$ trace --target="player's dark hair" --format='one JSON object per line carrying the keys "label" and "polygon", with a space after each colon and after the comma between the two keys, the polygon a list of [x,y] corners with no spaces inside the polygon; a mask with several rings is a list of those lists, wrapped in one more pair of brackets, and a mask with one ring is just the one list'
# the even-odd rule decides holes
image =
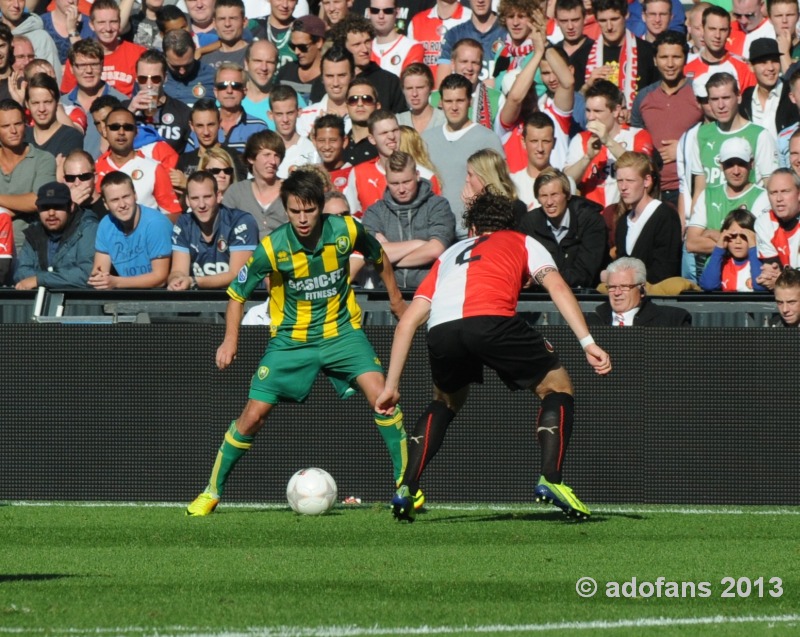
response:
{"label": "player's dark hair", "polygon": [[622,16],[626,16],[628,12],[628,4],[627,0],[593,0],[593,12],[596,17],[600,12],[612,10],[619,12]]}
{"label": "player's dark hair", "polygon": [[702,17],[702,25],[705,26],[709,16],[712,15],[726,19],[730,24],[731,17],[728,11],[721,7],[716,5],[712,5],[703,10]]}
{"label": "player's dark hair", "polygon": [[667,30],[656,36],[653,46],[654,50],[654,55],[657,55],[659,46],[670,45],[676,45],[681,47],[685,58],[687,57],[689,49],[686,37],[685,35],[676,31]]}
{"label": "player's dark hair", "polygon": [[737,208],[728,213],[721,225],[721,230],[727,230],[733,223],[737,223],[740,227],[754,231],[755,217],[749,210],[742,208]]}
{"label": "player's dark hair", "polygon": [[468,229],[474,228],[475,233],[479,235],[484,233],[513,228],[515,224],[514,207],[514,201],[504,196],[497,194],[491,186],[487,186],[483,191],[469,202],[464,213],[464,220],[463,225]]}
{"label": "player's dark hair", "polygon": [[337,130],[344,139],[346,134],[345,129],[345,123],[343,118],[337,115],[329,113],[317,118],[314,122],[313,129],[315,134],[320,130],[324,128],[332,128]]}
{"label": "player's dark hair", "polygon": [[471,99],[473,90],[472,82],[462,75],[454,73],[447,76],[441,83],[439,89],[440,96],[443,98],[445,90],[453,90],[463,88],[466,90],[467,99]]}
{"label": "player's dark hair", "polygon": [[325,201],[325,185],[321,177],[313,171],[301,170],[295,170],[282,182],[280,192],[281,200],[285,208],[288,206],[288,197],[293,196],[306,204],[315,204],[320,212],[323,210]]}
{"label": "player's dark hair", "polygon": [[131,189],[134,189],[133,181],[131,177],[122,171],[113,171],[105,175],[100,184],[101,191],[104,191],[106,187],[126,184],[130,185]]}
{"label": "player's dark hair", "polygon": [[800,270],[790,267],[785,267],[775,281],[774,288],[789,288],[800,287]]}
{"label": "player's dark hair", "polygon": [[202,183],[205,181],[209,181],[213,186],[213,191],[216,195],[218,191],[218,186],[217,181],[213,174],[212,174],[206,170],[197,170],[190,175],[187,179],[187,193],[188,191],[188,183]]}
{"label": "player's dark hair", "polygon": [[122,102],[115,96],[109,94],[100,96],[94,100],[89,110],[90,114],[93,114],[105,108],[115,108],[122,105]]}

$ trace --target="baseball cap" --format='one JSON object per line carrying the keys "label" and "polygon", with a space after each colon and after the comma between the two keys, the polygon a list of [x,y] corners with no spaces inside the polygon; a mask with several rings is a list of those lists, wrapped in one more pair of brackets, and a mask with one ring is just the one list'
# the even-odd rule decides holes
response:
{"label": "baseball cap", "polygon": [[326,35],[327,28],[323,20],[316,16],[308,14],[295,20],[292,25],[292,31],[295,31],[305,33],[313,37],[324,39]]}
{"label": "baseball cap", "polygon": [[739,137],[731,137],[721,144],[719,155],[720,164],[735,159],[739,159],[749,163],[752,159],[752,150],[750,144],[746,139]]}
{"label": "baseball cap", "polygon": [[759,38],[752,41],[749,51],[749,59],[751,63],[763,59],[772,57],[775,58],[780,58],[780,51],[776,40],[768,38]]}
{"label": "baseball cap", "polygon": [[707,74],[702,74],[696,77],[692,80],[692,88],[695,96],[698,100],[707,99],[708,95],[706,84],[710,76],[706,73]]}
{"label": "baseball cap", "polygon": [[38,209],[48,209],[52,208],[61,209],[69,209],[72,201],[69,188],[64,184],[57,182],[48,182],[40,187],[37,193],[36,205]]}

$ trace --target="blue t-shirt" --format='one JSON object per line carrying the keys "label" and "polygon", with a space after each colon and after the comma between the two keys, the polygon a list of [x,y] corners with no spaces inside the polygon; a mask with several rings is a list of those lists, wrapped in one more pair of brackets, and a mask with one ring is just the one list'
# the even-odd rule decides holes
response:
{"label": "blue t-shirt", "polygon": [[190,212],[180,215],[172,231],[172,251],[190,254],[192,275],[198,277],[213,275],[229,271],[230,253],[237,251],[254,251],[259,241],[258,223],[250,213],[240,210],[221,206],[215,221],[215,226],[211,241],[207,242],[203,239],[201,229]]}
{"label": "blue t-shirt", "polygon": [[157,210],[139,205],[140,217],[137,226],[130,234],[126,235],[117,219],[111,214],[104,217],[98,227],[95,246],[97,252],[109,254],[113,266],[119,276],[130,277],[152,272],[152,260],[171,257],[172,249],[171,242],[172,224],[166,216]]}
{"label": "blue t-shirt", "polygon": [[460,24],[447,31],[442,47],[440,56],[437,64],[452,63],[452,49],[459,40],[466,38],[471,38],[481,43],[483,47],[483,58],[482,69],[479,78],[482,82],[492,77],[495,58],[498,52],[503,48],[507,34],[506,29],[500,25],[499,20],[485,33],[479,32],[471,20]]}
{"label": "blue t-shirt", "polygon": [[164,92],[169,96],[186,104],[191,107],[197,101],[202,98],[214,98],[215,69],[198,61],[196,71],[180,79],[168,70],[164,88]]}

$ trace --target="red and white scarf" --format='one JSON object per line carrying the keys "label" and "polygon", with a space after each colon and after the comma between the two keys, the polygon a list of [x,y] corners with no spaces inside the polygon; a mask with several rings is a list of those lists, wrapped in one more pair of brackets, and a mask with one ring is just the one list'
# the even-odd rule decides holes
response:
{"label": "red and white scarf", "polygon": [[523,61],[534,49],[532,41],[528,39],[518,46],[514,44],[508,35],[504,46],[498,57],[505,57],[510,58],[509,66],[505,70],[509,71],[521,67]]}
{"label": "red and white scarf", "polygon": [[[638,50],[634,34],[627,29],[618,64],[619,69],[617,78],[612,77],[608,78],[622,90],[626,100],[627,108],[631,110],[638,88]],[[587,81],[593,70],[598,67],[603,66],[604,62],[603,57],[604,40],[601,34],[592,47],[588,57],[585,76]]]}
{"label": "red and white scarf", "polygon": [[472,104],[472,121],[482,125],[493,131],[493,125],[490,100],[487,89],[483,82],[479,82],[477,88],[473,93]]}

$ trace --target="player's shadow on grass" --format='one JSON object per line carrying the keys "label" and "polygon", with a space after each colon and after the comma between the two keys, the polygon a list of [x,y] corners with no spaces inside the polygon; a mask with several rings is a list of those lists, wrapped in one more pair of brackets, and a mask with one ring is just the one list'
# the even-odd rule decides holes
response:
{"label": "player's shadow on grass", "polygon": [[0,583],[32,581],[43,581],[61,579],[65,578],[78,577],[77,575],[69,574],[24,573],[22,574],[0,574]]}

